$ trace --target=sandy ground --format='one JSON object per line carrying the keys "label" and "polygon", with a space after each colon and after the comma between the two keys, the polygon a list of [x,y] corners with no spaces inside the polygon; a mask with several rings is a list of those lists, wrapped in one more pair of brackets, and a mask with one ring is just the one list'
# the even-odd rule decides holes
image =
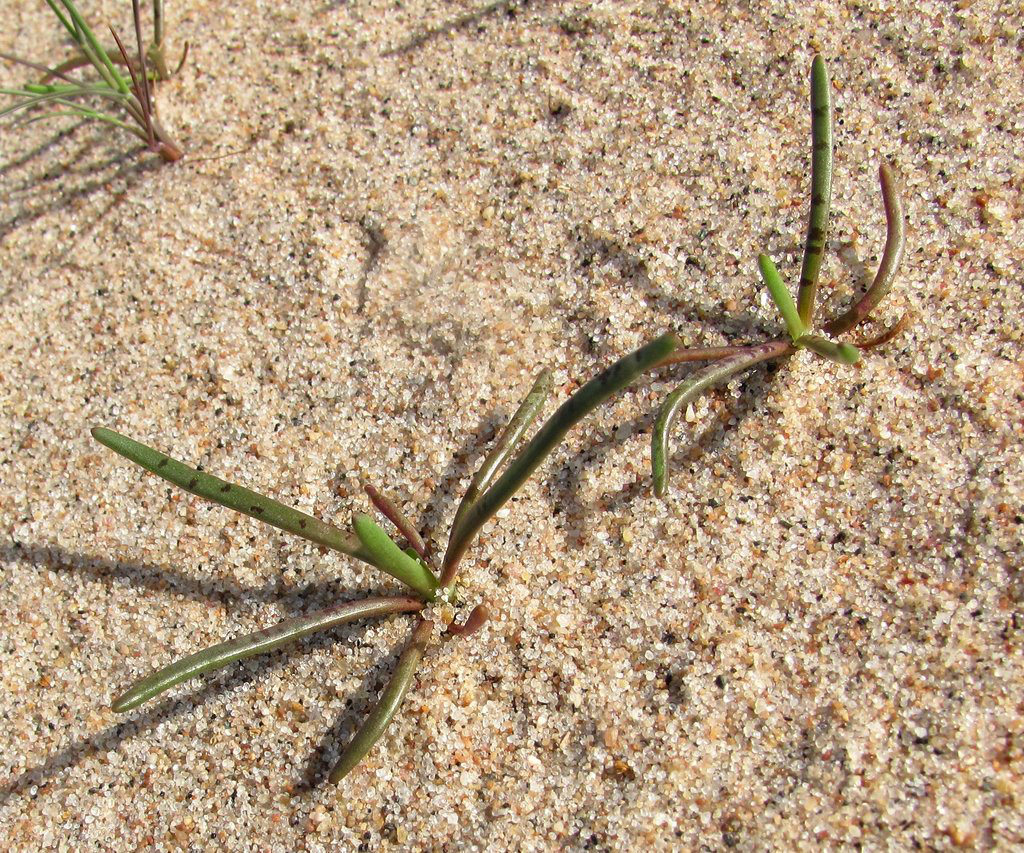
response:
{"label": "sandy ground", "polygon": [[[159,87],[160,113],[188,151],[182,163],[165,167],[116,130],[69,120],[0,130],[0,715],[0,835],[11,849],[634,849],[1009,846],[1024,844],[1022,336],[1024,85],[1019,3],[789,4],[378,2],[168,3],[170,46],[193,45],[181,75]],[[879,256],[884,227],[875,170],[883,157],[898,171],[911,232],[903,274],[879,319],[919,312],[917,326],[852,370],[801,354],[777,371],[759,370],[702,400],[676,432],[672,496],[654,500],[647,471],[652,413],[686,368],[648,377],[579,427],[483,535],[463,573],[467,608],[486,598],[497,615],[479,635],[432,645],[397,721],[364,764],[337,789],[324,776],[382,686],[413,623],[409,617],[350,627],[181,688],[121,718],[108,702],[138,675],[211,643],[365,592],[397,589],[388,577],[171,488],[90,440],[89,426],[106,425],[342,525],[366,507],[362,477],[394,495],[440,548],[461,490],[540,365],[554,368],[559,402],[599,368],[670,327],[693,346],[755,341],[778,334],[779,322],[756,277],[756,253],[766,249],[795,282],[806,213],[809,154],[808,69],[816,49],[828,57],[838,112],[834,224],[822,282],[826,310],[846,305]],[[44,4],[2,0],[0,47],[43,60],[66,50]],[[83,12],[129,29],[125,3],[82,2]]]}

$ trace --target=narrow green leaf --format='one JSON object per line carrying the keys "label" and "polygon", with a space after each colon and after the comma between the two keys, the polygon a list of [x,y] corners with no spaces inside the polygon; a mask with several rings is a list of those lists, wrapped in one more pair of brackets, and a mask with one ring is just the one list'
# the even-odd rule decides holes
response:
{"label": "narrow green leaf", "polygon": [[[76,104],[68,103],[66,109],[35,115],[19,120],[18,124],[28,124],[65,117],[77,117],[101,121],[120,128],[139,137],[146,142],[145,138],[136,127],[127,124],[112,116]],[[65,103],[61,100],[56,103]]]}
{"label": "narrow green leaf", "polygon": [[214,646],[184,658],[138,681],[112,703],[112,709],[119,713],[131,710],[156,695],[187,680],[246,658],[272,651],[312,633],[361,619],[403,612],[414,612],[422,609],[422,602],[406,597],[372,598],[341,604],[303,616],[288,619],[274,626]]}
{"label": "narrow green leaf", "polygon": [[[127,94],[130,90],[128,83],[121,75],[83,17],[79,12],[71,0],[60,0],[71,20],[81,35],[76,39],[98,72],[111,87],[122,93]],[[51,8],[55,8],[51,2]]]}
{"label": "narrow green leaf", "polygon": [[417,626],[409,643],[400,657],[394,674],[365,721],[345,749],[329,776],[330,783],[338,784],[359,763],[378,741],[394,717],[412,683],[416,669],[422,659],[433,628],[433,623],[425,619]]}
{"label": "narrow green leaf", "polygon": [[856,364],[860,358],[860,353],[856,346],[846,343],[837,343],[816,335],[804,335],[797,344],[800,347],[805,347],[822,356],[835,362],[846,365]]}
{"label": "narrow green leaf", "polygon": [[0,110],[0,117],[47,102],[65,102],[72,97],[99,97],[114,101],[125,107],[125,97],[106,89],[101,91],[88,87],[82,87],[80,91],[54,92],[43,94],[34,94],[26,90],[6,89],[0,89],[0,93],[26,99]]}
{"label": "narrow green leaf", "polygon": [[695,372],[666,398],[658,414],[652,434],[651,460],[655,491],[658,498],[666,494],[669,472],[668,435],[680,411],[688,404],[710,388],[751,367],[760,362],[785,355],[792,351],[791,345],[783,340],[750,347],[742,352],[717,361]]}
{"label": "narrow green leaf", "polygon": [[25,89],[30,89],[35,86],[47,86],[51,78],[63,79],[66,83],[77,87],[83,84],[66,75],[63,70],[68,63],[66,62],[59,66],[52,68],[45,65],[28,60],[14,54],[0,52],[0,58],[38,71],[44,75],[44,79],[36,84],[25,84]]}
{"label": "narrow green leaf", "polygon": [[256,492],[194,469],[167,455],[109,429],[97,427],[91,431],[95,439],[126,458],[191,493],[264,522],[313,542],[375,565],[374,560],[348,535],[338,528]]}
{"label": "narrow green leaf", "polygon": [[806,329],[798,313],[797,308],[790,293],[783,282],[773,262],[767,255],[762,253],[758,258],[759,270],[772,298],[781,313],[791,339],[796,341],[805,333]]}
{"label": "narrow green leaf", "polygon": [[513,415],[488,455],[475,474],[456,512],[451,528],[449,540],[458,536],[460,526],[466,515],[483,491],[487,489],[499,470],[521,441],[526,431],[536,418],[550,393],[552,382],[552,372],[545,368],[537,376],[530,390]]}
{"label": "narrow green leaf", "polygon": [[78,31],[74,28],[70,22],[61,11],[57,5],[56,0],[46,0],[47,4],[58,18],[76,44],[79,40]]}
{"label": "narrow green leaf", "polygon": [[353,527],[364,549],[373,559],[375,565],[416,591],[426,601],[433,601],[438,584],[437,579],[422,562],[407,555],[368,515],[360,514],[353,518]]}
{"label": "narrow green leaf", "polygon": [[659,364],[679,346],[679,339],[669,332],[621,359],[580,388],[545,422],[530,441],[510,463],[506,470],[465,515],[457,536],[451,539],[443,562],[442,587],[448,588],[454,580],[458,564],[472,540],[483,526],[514,494],[574,425],[610,397],[630,384],[645,371]]}
{"label": "narrow green leaf", "polygon": [[826,65],[821,55],[816,55],[812,63],[811,82],[812,144],[811,203],[798,294],[799,315],[805,327],[812,326],[816,291],[827,235],[832,187],[833,159],[833,111],[830,84]]}

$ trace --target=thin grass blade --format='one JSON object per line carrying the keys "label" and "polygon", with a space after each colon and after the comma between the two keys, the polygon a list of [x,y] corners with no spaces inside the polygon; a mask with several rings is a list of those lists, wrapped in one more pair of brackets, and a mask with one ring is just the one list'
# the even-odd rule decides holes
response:
{"label": "thin grass blade", "polygon": [[47,4],[58,18],[73,40],[79,42],[79,33],[69,20],[65,16],[58,6],[56,0],[45,0]]}
{"label": "thin grass blade", "polygon": [[661,366],[682,363],[688,363],[700,361],[716,361],[746,351],[747,346],[735,346],[731,346],[691,348],[682,349],[671,354],[658,365]]}
{"label": "thin grass blade", "polygon": [[111,430],[97,427],[91,431],[96,440],[133,462],[188,492],[246,515],[313,542],[375,565],[373,560],[358,543],[338,528],[256,492],[195,469],[165,454]]}
{"label": "thin grass blade", "polygon": [[762,253],[758,259],[759,270],[771,296],[782,316],[792,341],[798,340],[807,330],[800,317],[795,303],[788,289],[783,282],[772,260],[767,255]]}
{"label": "thin grass blade", "polygon": [[74,117],[93,119],[98,117],[89,114],[85,111],[77,107],[61,110],[38,114],[28,117],[20,118],[11,124],[18,127],[32,124],[43,121],[47,121],[59,118]]}
{"label": "thin grass blade", "polygon": [[403,612],[416,612],[423,608],[422,602],[406,597],[372,598],[341,604],[306,615],[288,619],[276,625],[214,646],[184,658],[138,681],[112,703],[112,709],[118,713],[129,711],[155,696],[187,680],[247,658],[272,651],[316,632],[361,619]]}
{"label": "thin grass blade", "polygon": [[[45,75],[43,83],[38,85],[46,85],[49,79],[58,78],[74,86],[82,86],[81,82],[74,79],[64,73],[63,66],[59,66],[51,68],[43,64],[34,62],[15,55],[4,52],[0,52],[0,58],[16,64],[31,68]],[[27,90],[30,85],[26,85]]]}
{"label": "thin grass blade", "polygon": [[550,417],[514,459],[496,482],[486,491],[466,514],[457,535],[450,542],[444,559],[441,586],[447,588],[453,583],[458,565],[470,543],[482,527],[514,494],[574,425],[610,397],[630,384],[645,371],[658,365],[679,346],[679,339],[669,332],[623,358],[585,384]]}
{"label": "thin grass blade", "polygon": [[175,76],[180,72],[186,61],[189,53],[190,43],[186,42],[182,51],[182,53],[178,63],[172,75]]}
{"label": "thin grass blade", "polygon": [[31,95],[55,95],[62,96],[66,94],[71,95],[78,91],[79,87],[72,85],[34,84],[30,83],[26,83],[23,87],[22,91]]}
{"label": "thin grass blade", "polygon": [[668,450],[668,435],[680,411],[703,393],[712,387],[726,381],[731,377],[763,361],[782,356],[792,352],[792,345],[784,339],[750,347],[745,351],[713,363],[693,374],[666,398],[658,414],[652,435],[651,460],[655,492],[658,497],[665,497],[669,473]]}
{"label": "thin grass blade", "polygon": [[0,117],[47,102],[64,101],[73,97],[98,97],[113,101],[123,106],[125,105],[124,97],[108,89],[98,90],[92,87],[82,87],[81,91],[64,90],[38,94],[22,89],[0,89],[0,94],[24,98],[24,100],[0,110]]}
{"label": "thin grass blade", "polygon": [[370,516],[360,513],[353,518],[353,527],[364,549],[371,557],[377,567],[391,575],[414,590],[426,601],[433,601],[438,585],[437,579],[423,563],[402,551],[383,529],[378,526]]}
{"label": "thin grass blade", "polygon": [[886,237],[882,258],[872,283],[862,297],[845,313],[825,325],[825,329],[830,335],[839,336],[853,328],[866,318],[888,293],[894,282],[904,252],[906,236],[903,205],[892,171],[887,164],[882,163],[879,169],[879,176],[886,219]]}
{"label": "thin grass blade", "polygon": [[452,525],[449,540],[458,536],[460,526],[466,515],[483,491],[487,489],[501,467],[514,451],[539,413],[551,391],[552,381],[552,372],[545,368],[536,378],[529,392],[511,418],[495,444],[474,476],[456,512]]}
{"label": "thin grass blade", "polygon": [[141,118],[141,123],[145,131],[145,138],[150,149],[155,150],[156,145],[155,136],[151,120],[151,106],[148,99],[148,81],[145,81],[145,67],[141,71],[146,89],[140,88],[139,80],[133,67],[129,56],[120,38],[114,28],[110,26],[110,31],[130,75],[132,82],[132,92],[139,109],[130,111],[135,118]]}
{"label": "thin grass blade", "polygon": [[394,674],[365,721],[345,749],[330,774],[329,779],[331,783],[337,784],[351,772],[379,740],[394,717],[411,685],[417,668],[423,656],[433,628],[432,622],[424,619],[416,628],[410,641],[400,657]]}
{"label": "thin grass blade", "polygon": [[[146,57],[143,45],[139,0],[132,0],[134,29],[135,29],[138,58],[142,83],[142,92],[140,98],[144,104],[146,117],[152,115],[153,109],[148,72],[146,65]],[[127,67],[131,70],[130,61]]]}
{"label": "thin grass blade", "polygon": [[60,0],[80,35],[76,39],[96,69],[113,88],[123,93],[127,93],[130,89],[128,83],[121,75],[83,17],[79,12],[71,0]]}
{"label": "thin grass blade", "polygon": [[20,119],[15,124],[20,125],[26,125],[41,121],[45,121],[57,118],[68,117],[77,117],[100,121],[107,123],[127,131],[145,141],[145,138],[137,127],[128,124],[110,115],[75,104],[69,102],[57,101],[57,103],[65,104],[68,108],[64,110],[55,111]]}
{"label": "thin grass blade", "polygon": [[827,235],[832,188],[833,162],[833,111],[830,84],[826,64],[819,54],[812,61],[811,80],[812,148],[811,203],[798,295],[799,317],[808,329],[812,324],[816,291]]}

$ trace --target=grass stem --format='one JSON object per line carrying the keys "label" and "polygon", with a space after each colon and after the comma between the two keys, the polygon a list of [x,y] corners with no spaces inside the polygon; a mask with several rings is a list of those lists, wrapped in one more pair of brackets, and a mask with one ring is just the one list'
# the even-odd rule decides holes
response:
{"label": "grass stem", "polygon": [[824,329],[828,334],[838,337],[856,326],[865,319],[888,293],[893,285],[904,250],[906,235],[902,201],[891,168],[883,162],[879,168],[879,177],[886,219],[886,238],[882,257],[872,283],[860,299],[848,310],[825,325]]}
{"label": "grass stem", "polygon": [[807,331],[800,317],[792,296],[782,280],[771,258],[762,253],[758,259],[759,270],[773,300],[781,314],[791,339],[795,342]]}
{"label": "grass stem", "polygon": [[552,377],[550,370],[544,369],[536,378],[529,392],[513,415],[488,455],[475,474],[456,512],[449,535],[449,542],[460,535],[460,528],[468,512],[491,483],[502,466],[511,455],[539,413],[551,391]]}
{"label": "grass stem", "polygon": [[396,528],[418,555],[426,561],[428,555],[428,550],[426,544],[412,523],[398,506],[369,483],[364,483],[364,491],[374,505]]}
{"label": "grass stem", "polygon": [[95,439],[124,457],[173,484],[195,495],[241,513],[318,544],[356,558],[380,568],[358,542],[338,528],[256,492],[195,469],[167,455],[109,429],[98,427],[91,431]]}
{"label": "grass stem", "polygon": [[799,347],[806,348],[827,359],[847,366],[856,364],[860,358],[860,353],[856,346],[843,342],[837,343],[820,336],[807,334],[801,337],[798,343]]}
{"label": "grass stem", "polygon": [[663,498],[666,493],[669,473],[668,448],[668,437],[675,420],[682,409],[710,388],[761,362],[786,355],[793,351],[793,345],[788,341],[782,339],[748,347],[741,352],[715,362],[694,373],[666,398],[658,414],[652,435],[651,460],[656,495]]}

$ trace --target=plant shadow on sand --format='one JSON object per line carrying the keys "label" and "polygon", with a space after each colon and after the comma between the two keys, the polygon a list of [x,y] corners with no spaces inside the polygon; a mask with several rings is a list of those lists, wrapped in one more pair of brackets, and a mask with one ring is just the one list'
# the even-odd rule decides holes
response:
{"label": "plant shadow on sand", "polygon": [[[238,689],[249,683],[265,679],[292,661],[295,653],[304,654],[342,643],[356,643],[368,624],[360,622],[337,627],[299,640],[291,647],[266,654],[207,677],[192,690],[166,699],[92,735],[77,737],[67,746],[0,785],[0,805],[34,787],[45,789],[63,772],[74,767],[98,753],[113,750],[137,735],[144,736],[157,725],[178,718],[215,697]],[[110,583],[125,582],[148,589],[178,594],[200,601],[257,603],[277,602],[290,612],[304,612],[343,599],[353,599],[368,594],[365,588],[338,589],[334,583],[310,584],[282,595],[271,588],[250,588],[220,581],[204,581],[176,571],[147,564],[116,561],[68,551],[56,545],[15,545],[0,549],[0,564],[20,562],[54,571],[72,571],[98,581]],[[374,662],[353,697],[346,700],[342,718],[331,724],[295,784],[300,789],[310,789],[323,778],[330,747],[336,747],[335,732],[351,729],[372,702],[376,690],[398,654]]]}
{"label": "plant shadow on sand", "polygon": [[[43,259],[44,266],[61,263],[71,256],[75,245],[87,237],[111,210],[123,201],[131,189],[144,177],[160,166],[150,158],[140,157],[138,149],[125,151],[107,129],[82,122],[55,134],[35,147],[0,166],[0,178],[6,184],[0,206],[0,243],[18,230],[30,226],[38,220],[54,215],[58,217],[57,227],[63,234],[50,256]],[[88,130],[88,137],[78,141],[79,134]]]}
{"label": "plant shadow on sand", "polygon": [[[624,281],[620,285],[641,290],[653,314],[673,317],[672,327],[686,326],[696,344],[730,343],[774,336],[779,332],[778,325],[750,310],[725,311],[718,301],[701,298],[708,288],[698,291],[696,282],[684,289],[652,284],[642,254],[632,247],[596,233],[583,224],[574,231],[576,272],[587,276],[594,267],[615,269]],[[583,519],[590,512],[621,509],[654,491],[648,469],[615,492],[601,496],[600,506],[586,506],[580,494],[585,473],[600,465],[616,446],[639,435],[650,435],[656,415],[653,410],[619,425],[612,425],[576,451],[565,451],[565,461],[553,475],[551,495],[553,514]],[[742,381],[743,392],[721,417],[688,433],[685,442],[674,450],[674,456],[683,460],[718,452],[734,428],[757,410],[782,366],[772,363],[754,368]],[[605,333],[609,321],[593,312],[576,312],[564,322],[565,336],[579,339],[581,348],[599,357],[595,369],[616,357]],[[668,367],[660,371],[657,381],[677,382],[702,365]],[[642,379],[638,385],[641,389],[650,384],[651,378]]]}
{"label": "plant shadow on sand", "polygon": [[469,29],[475,26],[483,27],[486,19],[504,15],[509,18],[514,18],[519,14],[520,9],[531,10],[560,5],[560,0],[495,0],[475,9],[463,13],[433,26],[425,27],[400,44],[384,51],[382,55],[386,57],[412,52],[437,39],[463,29]]}

